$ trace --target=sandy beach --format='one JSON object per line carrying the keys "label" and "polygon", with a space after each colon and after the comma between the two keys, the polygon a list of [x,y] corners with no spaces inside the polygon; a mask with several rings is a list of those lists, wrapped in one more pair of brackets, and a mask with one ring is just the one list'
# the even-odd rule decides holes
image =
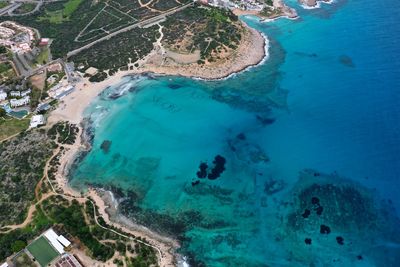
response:
{"label": "sandy beach", "polygon": [[[78,125],[79,133],[74,144],[66,146],[59,159],[60,165],[56,174],[57,188],[65,194],[79,197],[80,193],[70,187],[67,180],[68,170],[80,152],[91,148],[84,142],[82,122],[84,118],[83,112],[97,96],[107,87],[118,83],[124,76],[149,72],[164,75],[176,75],[208,79],[219,79],[244,70],[249,67],[257,65],[267,57],[267,39],[257,31],[244,24],[244,29],[242,41],[232,55],[211,65],[200,65],[196,63],[180,64],[171,61],[166,64],[162,47],[159,42],[155,43],[155,48],[151,53],[139,62],[139,67],[126,71],[120,71],[100,83],[92,83],[86,78],[75,84],[75,90],[61,100],[57,108],[48,116],[48,127],[60,121],[66,121]],[[158,258],[161,266],[176,266],[179,255],[174,252],[179,246],[177,241],[159,235],[142,226],[136,225],[119,214],[107,191],[90,189],[86,194],[98,205],[100,214],[108,224],[116,227],[127,233],[144,238],[152,245],[158,248],[162,256]],[[100,266],[98,261],[95,266]]]}

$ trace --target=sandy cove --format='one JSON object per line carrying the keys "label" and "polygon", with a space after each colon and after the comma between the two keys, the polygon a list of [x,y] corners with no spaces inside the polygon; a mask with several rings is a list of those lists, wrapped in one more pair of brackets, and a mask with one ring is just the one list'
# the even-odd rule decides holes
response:
{"label": "sandy cove", "polygon": [[[223,60],[212,65],[202,66],[196,63],[186,64],[159,65],[154,63],[159,61],[163,48],[156,44],[153,51],[139,62],[139,67],[132,70],[124,71],[120,71],[103,81],[98,83],[91,83],[85,77],[75,85],[75,90],[70,94],[64,97],[60,102],[56,110],[52,111],[48,119],[48,127],[60,121],[68,121],[79,126],[79,131],[75,143],[71,145],[64,145],[65,148],[60,158],[60,165],[56,174],[57,188],[67,194],[79,197],[80,193],[72,189],[69,185],[67,179],[68,170],[79,153],[90,148],[83,140],[83,130],[82,122],[84,118],[83,112],[90,104],[103,90],[109,86],[117,84],[125,76],[135,74],[140,74],[149,72],[157,74],[168,75],[175,75],[208,79],[217,79],[224,78],[258,64],[263,61],[267,54],[266,39],[257,31],[244,24],[244,35],[237,49],[230,57]],[[120,229],[124,232],[145,238],[151,244],[161,250],[162,258],[159,257],[160,263],[162,267],[173,266],[177,266],[178,256],[175,252],[179,245],[177,241],[157,234],[142,226],[136,225],[123,216],[119,215],[108,193],[99,189],[95,190],[93,189],[86,192],[87,196],[90,196],[99,208],[99,213],[105,220],[107,224],[112,225]],[[110,266],[110,261],[104,264],[92,260],[92,266]],[[85,257],[86,261],[90,261],[90,258]]]}

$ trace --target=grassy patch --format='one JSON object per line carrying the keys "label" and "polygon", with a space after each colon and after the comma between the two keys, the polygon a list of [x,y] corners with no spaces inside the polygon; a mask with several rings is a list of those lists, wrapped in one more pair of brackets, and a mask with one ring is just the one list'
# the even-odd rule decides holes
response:
{"label": "grassy patch", "polygon": [[64,6],[63,14],[68,17],[77,9],[83,0],[69,0]]}
{"label": "grassy patch", "polygon": [[46,46],[46,48],[43,48],[39,55],[37,56],[36,61],[37,63],[42,65],[47,63],[49,58],[49,50]]}
{"label": "grassy patch", "polygon": [[6,1],[2,2],[4,1],[0,2],[0,9],[5,7],[9,5],[10,4]]}
{"label": "grassy patch", "polygon": [[29,119],[19,119],[11,118],[7,117],[6,119],[2,118],[0,118],[0,141],[5,139],[8,137],[18,133],[27,129],[29,125]]}
{"label": "grassy patch", "polygon": [[46,11],[46,16],[42,17],[39,17],[39,21],[49,21],[50,23],[59,24],[69,20],[71,15],[75,12],[83,0],[70,0],[64,4],[63,9],[51,11]]}

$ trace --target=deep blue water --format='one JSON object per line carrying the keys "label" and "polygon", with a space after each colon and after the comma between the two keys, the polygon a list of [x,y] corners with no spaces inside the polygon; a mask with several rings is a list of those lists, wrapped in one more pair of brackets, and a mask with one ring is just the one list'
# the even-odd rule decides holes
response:
{"label": "deep blue water", "polygon": [[[138,199],[124,202],[121,207],[140,222],[149,222],[151,227],[170,232],[171,228],[148,221],[182,221],[187,227],[183,230],[175,224],[173,228],[183,239],[181,253],[211,266],[400,266],[400,236],[395,216],[400,208],[400,55],[399,1],[338,1],[316,10],[303,10],[294,2],[289,3],[298,9],[301,18],[295,21],[283,19],[262,24],[253,18],[243,18],[248,24],[266,34],[270,41],[270,58],[265,64],[224,81],[207,82],[175,77],[132,77],[105,91],[86,112],[93,122],[95,134],[92,151],[84,158],[72,176],[72,184],[80,188],[86,183],[111,184],[134,191]],[[206,161],[211,168],[216,155],[226,158],[225,170],[217,180],[196,179],[199,164]],[[312,212],[311,217],[303,220],[304,205],[314,196],[318,196],[325,211],[319,217]],[[328,224],[333,232],[327,235],[318,233],[321,223]],[[306,191],[312,183],[320,184],[320,191]],[[100,148],[105,139],[111,141],[109,151]],[[117,91],[125,91],[119,99],[108,98]],[[344,246],[334,240],[339,236],[344,237]],[[138,207],[133,213],[125,204]],[[305,238],[312,238],[312,245],[305,244]],[[351,187],[353,191],[334,190]],[[304,169],[312,169],[321,174],[315,174]],[[332,183],[334,188],[323,186]],[[290,215],[297,214],[296,221]],[[191,185],[198,180],[201,184]]]}

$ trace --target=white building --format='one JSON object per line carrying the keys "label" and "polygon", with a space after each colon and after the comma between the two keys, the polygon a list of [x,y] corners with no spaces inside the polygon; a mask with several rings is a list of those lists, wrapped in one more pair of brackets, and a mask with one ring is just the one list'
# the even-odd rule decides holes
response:
{"label": "white building", "polygon": [[10,106],[13,107],[18,107],[26,105],[30,103],[30,97],[28,96],[26,96],[20,99],[12,99],[8,102],[10,102]]}
{"label": "white building", "polygon": [[71,242],[61,235],[58,235],[53,229],[49,229],[43,234],[46,238],[51,244],[59,253],[59,254],[63,254],[65,252],[64,249],[64,248],[69,246],[71,243]]}
{"label": "white building", "polygon": [[45,124],[45,120],[43,115],[34,115],[31,119],[30,124],[30,128],[34,128]]}
{"label": "white building", "polygon": [[31,93],[31,89],[27,89],[27,90],[21,92],[20,95],[23,97],[30,94]]}
{"label": "white building", "polygon": [[50,229],[44,233],[44,235],[46,238],[51,244],[58,252],[59,254],[63,254],[64,252],[64,246],[57,240],[58,236],[54,231],[53,229]]}
{"label": "white building", "polygon": [[21,92],[19,91],[11,91],[10,94],[12,96],[19,96],[17,97],[21,96]]}
{"label": "white building", "polygon": [[7,93],[3,92],[5,91],[0,91],[0,101],[2,101],[6,99],[7,97]]}

